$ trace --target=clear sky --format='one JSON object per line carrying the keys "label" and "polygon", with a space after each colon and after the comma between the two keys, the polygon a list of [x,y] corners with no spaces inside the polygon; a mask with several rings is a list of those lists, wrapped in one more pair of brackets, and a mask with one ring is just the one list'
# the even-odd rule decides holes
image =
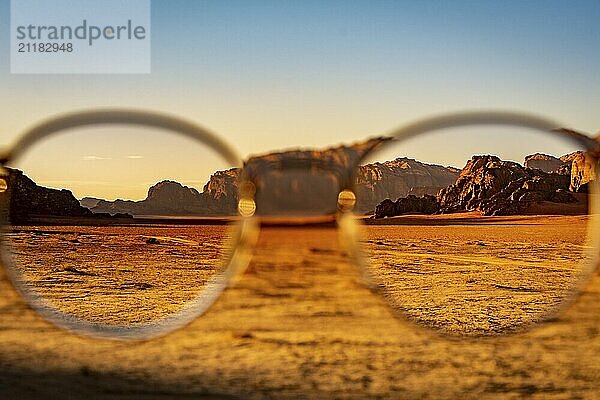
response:
{"label": "clear sky", "polygon": [[200,123],[220,134],[244,155],[291,147],[325,146],[381,134],[411,120],[436,113],[473,108],[495,108],[520,110],[548,115],[573,128],[589,132],[600,132],[600,1],[264,1],[244,1],[154,0],[152,14],[152,75],[11,75],[9,55],[9,0],[0,0],[0,54],[0,123],[0,145],[10,144],[23,129],[37,120],[63,111],[100,106],[142,107],[175,113]]}

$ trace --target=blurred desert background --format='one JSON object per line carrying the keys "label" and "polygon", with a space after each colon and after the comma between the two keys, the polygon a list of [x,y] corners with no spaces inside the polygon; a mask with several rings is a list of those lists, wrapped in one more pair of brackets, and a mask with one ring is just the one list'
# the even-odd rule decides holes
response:
{"label": "blurred desert background", "polygon": [[[232,228],[237,213],[240,171],[202,143],[159,129],[129,125],[80,126],[38,141],[0,172],[0,220],[11,218],[7,237],[14,264],[0,269],[0,399],[130,399],[229,398],[252,399],[600,399],[600,275],[591,269],[587,232],[594,224],[594,163],[577,143],[561,141],[573,132],[563,128],[553,136],[505,126],[474,126],[431,132],[382,149],[375,157],[364,157],[382,140],[364,141],[432,116],[471,110],[506,110],[549,117],[555,125],[599,136],[600,82],[600,1],[334,1],[205,1],[185,0],[151,1],[152,74],[13,74],[9,64],[13,31],[11,0],[0,0],[0,43],[4,43],[4,67],[0,72],[0,157],[39,122],[79,110],[136,109],[179,116],[218,135],[238,152],[256,189],[256,214],[264,222],[249,267],[205,314],[183,329],[146,342],[118,342],[80,337],[53,326],[29,308],[26,298],[16,292],[5,275],[12,271],[47,306],[92,323],[116,326],[155,322],[186,307],[223,271],[222,259],[232,248]],[[334,223],[340,190],[351,187],[356,197],[355,214],[365,269],[357,265]],[[128,16],[97,12],[91,7],[81,16],[71,7],[65,15],[77,22],[121,24]],[[54,1],[22,1],[39,25],[61,25],[60,21],[42,21],[58,11]],[[584,294],[568,306],[580,283]]]}
{"label": "blurred desert background", "polygon": [[228,290],[209,312],[186,328],[161,338],[141,343],[123,343],[88,339],[72,335],[50,325],[35,314],[12,289],[3,274],[1,283],[0,386],[3,398],[186,398],[473,398],[592,399],[598,397],[600,345],[600,277],[597,272],[575,305],[550,323],[525,334],[482,338],[451,338],[418,328],[397,318],[381,299],[363,286],[361,278],[343,250],[339,248],[337,231],[331,228],[273,228],[263,228],[251,266],[236,286]]}
{"label": "blurred desert background", "polygon": [[[204,315],[183,329],[146,342],[118,342],[86,338],[57,329],[30,310],[2,273],[0,307],[0,390],[3,398],[327,398],[596,398],[600,368],[599,307],[600,277],[596,271],[575,304],[560,314],[588,273],[591,245],[585,238],[593,216],[588,213],[595,173],[593,160],[581,150],[559,154],[533,153],[517,163],[485,152],[470,156],[458,167],[400,157],[353,167],[384,138],[325,150],[297,150],[256,156],[246,162],[244,176],[256,185],[257,214],[264,223],[249,267]],[[201,191],[172,180],[163,180],[150,187],[144,200],[108,200],[91,196],[77,198],[69,189],[43,187],[19,169],[10,168],[6,177],[11,225],[8,235],[17,275],[50,306],[88,322],[119,325],[154,322],[181,309],[222,271],[221,261],[230,249],[240,170],[214,171]],[[359,247],[366,264],[364,272],[333,222],[291,225],[288,221],[335,215],[338,192],[354,179],[356,196],[356,221],[362,225]]]}

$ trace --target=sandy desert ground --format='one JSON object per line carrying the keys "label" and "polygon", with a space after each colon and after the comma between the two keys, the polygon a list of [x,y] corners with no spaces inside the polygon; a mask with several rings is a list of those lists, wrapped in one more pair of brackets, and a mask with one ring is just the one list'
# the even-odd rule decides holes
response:
{"label": "sandy desert ground", "polygon": [[390,303],[417,323],[448,333],[460,335],[483,335],[517,331],[553,315],[580,284],[589,265],[592,246],[585,242],[589,216],[531,216],[483,217],[473,212],[440,216],[407,216],[377,221],[379,225],[368,226],[366,253],[369,271]]}
{"label": "sandy desert ground", "polygon": [[12,259],[23,280],[32,288],[34,293],[48,300],[50,304],[65,313],[94,323],[121,325],[128,323],[150,323],[179,310],[188,302],[195,298],[217,273],[222,272],[223,266],[222,257],[229,245],[232,232],[226,225],[178,226],[112,226],[100,227],[78,226],[15,227],[9,239],[14,250]]}
{"label": "sandy desert ground", "polygon": [[[459,337],[421,328],[400,318],[375,292],[367,287],[357,269],[339,243],[337,230],[327,227],[269,227],[262,230],[252,263],[236,286],[226,291],[209,312],[184,329],[148,342],[116,342],[79,337],[57,329],[39,318],[10,286],[3,272],[0,287],[0,398],[244,398],[257,399],[368,398],[495,399],[518,398],[545,399],[600,399],[600,275],[596,272],[577,302],[561,315],[525,333],[484,337]],[[495,233],[483,238],[472,226],[457,224],[439,227],[411,225],[366,227],[366,239],[385,262],[390,242],[397,239],[407,266],[419,262],[426,274],[415,273],[414,265],[402,272],[406,277],[399,290],[388,292],[413,320],[455,332],[473,333],[464,327],[476,326],[475,332],[510,328],[512,309],[518,310],[518,317],[537,318],[540,309],[552,308],[563,294],[556,282],[570,279],[578,273],[577,267],[562,267],[581,257],[583,223],[574,217],[557,217],[549,222],[535,254],[525,252],[515,228],[530,238],[540,232],[540,221],[529,220],[508,227],[504,224],[484,228]],[[146,236],[164,237],[159,246],[181,251],[183,246],[193,246],[191,242],[165,240],[183,234],[165,231]],[[498,258],[502,254],[530,267],[498,275]],[[439,273],[433,275],[430,264],[449,248],[455,255]],[[131,285],[123,289],[130,293],[143,292],[144,299],[161,286],[155,281],[152,287]],[[547,256],[550,275],[531,265],[531,257]],[[439,283],[455,276],[458,264],[462,272],[453,287]],[[374,268],[389,279],[389,266],[379,262]],[[83,266],[76,279],[98,279],[97,275],[84,275]],[[415,286],[439,287],[439,291],[417,290]],[[493,290],[479,298],[482,288]],[[458,237],[464,242],[452,247]],[[67,274],[55,271],[63,280]],[[56,241],[60,235],[48,235]]]}

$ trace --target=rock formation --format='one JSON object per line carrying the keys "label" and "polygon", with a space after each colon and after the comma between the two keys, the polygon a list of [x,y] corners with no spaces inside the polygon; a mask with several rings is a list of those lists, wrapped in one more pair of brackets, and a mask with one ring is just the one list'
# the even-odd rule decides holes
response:
{"label": "rock formation", "polygon": [[158,183],[150,188],[146,200],[150,203],[152,203],[159,207],[166,205],[170,203],[190,204],[197,200],[200,193],[195,189],[184,186],[177,182],[167,180]]}
{"label": "rock formation", "polygon": [[[301,214],[319,214],[335,212],[338,192],[352,181],[353,166],[370,150],[381,143],[383,139],[374,139],[367,142],[323,150],[294,150],[251,157],[245,164],[245,173],[256,185],[257,214],[262,215]],[[92,211],[111,213],[124,212],[136,215],[186,215],[190,216],[219,215],[232,215],[236,212],[239,170],[232,169],[214,173],[201,192],[172,181],[161,182],[149,190],[147,198],[141,201],[118,200],[111,202],[90,198],[82,199],[82,205],[88,206]],[[400,158],[393,161],[371,164],[360,167],[356,178],[357,206],[358,213],[373,212],[380,201],[388,197],[398,197],[410,194],[421,195],[435,195],[441,189],[455,182],[459,169],[430,165],[406,158]]]}
{"label": "rock formation", "polygon": [[553,156],[540,153],[534,153],[536,154],[528,155],[525,159],[524,166],[527,168],[533,168],[542,170],[544,172],[549,172],[558,170],[565,162],[560,159]]}
{"label": "rock formation", "polygon": [[561,157],[562,161],[570,165],[570,190],[574,192],[581,192],[585,193],[588,192],[588,187],[590,182],[596,179],[595,165],[593,159],[587,154],[581,151],[578,151]]}
{"label": "rock formation", "polygon": [[95,198],[91,197],[86,197],[80,200],[80,205],[86,208],[91,209],[97,206],[102,200],[102,199]]}
{"label": "rock formation", "polygon": [[[528,168],[514,162],[500,160],[498,157],[489,155],[474,156],[460,172],[455,183],[441,190],[435,200],[431,197],[405,197],[395,201],[387,200],[378,204],[375,215],[376,218],[412,213],[446,213],[470,211],[480,211],[485,215],[513,215],[540,212],[539,205],[545,202],[557,204],[578,203],[577,198],[568,190],[572,187],[571,176],[565,172],[563,161],[559,160],[560,164],[551,160],[557,172],[545,172],[540,168]],[[580,160],[580,156],[572,156],[574,169],[576,160]],[[537,157],[532,157],[528,160],[540,159]],[[547,163],[544,168],[550,168]],[[544,157],[544,162],[549,160]]]}
{"label": "rock formation", "polygon": [[438,198],[443,212],[465,211],[477,210],[483,200],[489,199],[503,190],[512,182],[527,176],[524,168],[518,164],[513,162],[501,161],[497,156],[474,156],[461,171],[455,183],[440,191]]}
{"label": "rock formation", "polygon": [[64,190],[51,189],[39,186],[21,171],[14,169],[8,169],[9,173],[8,179],[9,187],[8,191],[3,194],[9,202],[9,215],[10,221],[14,224],[25,223],[36,217],[88,217],[92,216],[92,212],[81,206],[79,202],[70,191],[63,189]]}
{"label": "rock formation", "polygon": [[569,176],[552,172],[547,174],[540,169],[525,168],[514,162],[503,161],[495,156],[474,156],[461,172],[456,183],[441,191],[438,198],[440,205],[440,212],[468,211],[479,210],[485,215],[511,215],[525,213],[532,204],[545,201],[557,203],[569,203],[578,201],[568,192],[570,180]]}
{"label": "rock formation", "polygon": [[[367,152],[382,143],[384,139],[375,139],[363,143],[323,150],[295,150],[268,154],[249,158],[243,171],[256,185],[257,214],[262,215],[287,215],[296,213],[321,215],[335,212],[338,192],[351,184],[354,178],[357,198],[356,212],[360,214],[368,213],[383,216],[399,213],[416,212],[423,213],[480,210],[487,215],[513,214],[527,211],[529,205],[544,202],[564,203],[576,201],[571,192],[586,192],[589,181],[596,179],[592,162],[583,152],[577,152],[559,158],[539,153],[528,156],[525,161],[525,167],[513,162],[503,161],[494,156],[474,156],[461,171],[452,167],[428,164],[407,158],[403,158],[360,166],[353,177],[353,168]],[[76,213],[87,213],[86,208],[97,214],[129,214],[137,216],[216,216],[235,215],[237,206],[239,169],[214,172],[201,192],[173,181],[161,181],[149,189],[146,199],[139,201],[120,200],[108,201],[95,198],[85,198],[74,206],[72,194],[67,191],[54,191],[54,209],[65,207]],[[58,193],[62,193],[64,204],[58,207]],[[435,207],[431,196],[436,196]],[[48,211],[38,207],[43,213]]]}
{"label": "rock formation", "polygon": [[361,166],[357,175],[357,211],[361,213],[374,210],[375,206],[384,199],[404,197],[412,194],[417,196],[432,195],[437,195],[440,190],[456,182],[460,170],[450,167],[427,164],[408,158],[398,158],[398,159],[381,163],[377,163]]}
{"label": "rock formation", "polygon": [[[146,199],[139,201],[122,200],[110,201],[100,200],[90,209],[95,213],[107,213],[111,214],[126,213],[136,216],[213,216],[232,215],[236,212],[237,196],[237,170],[232,169],[227,171],[219,171],[212,175],[209,181],[205,186],[203,193],[174,181],[163,181],[158,183],[150,188]],[[94,200],[88,198],[81,201],[89,204],[94,204]]]}
{"label": "rock formation", "polygon": [[409,195],[406,197],[400,198],[394,202],[389,199],[387,199],[378,204],[375,211],[375,218],[380,218],[389,217],[406,214],[436,214],[439,210],[439,204],[435,195],[426,195],[419,197],[413,195]]}
{"label": "rock formation", "polygon": [[213,174],[203,189],[203,195],[206,206],[210,213],[215,214],[232,215],[237,212],[238,193],[239,169],[233,169],[223,171],[219,171]]}

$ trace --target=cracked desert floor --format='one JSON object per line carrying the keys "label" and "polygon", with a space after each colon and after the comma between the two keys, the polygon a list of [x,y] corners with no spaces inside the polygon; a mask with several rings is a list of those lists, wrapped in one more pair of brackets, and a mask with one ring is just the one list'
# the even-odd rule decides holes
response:
{"label": "cracked desert floor", "polygon": [[[10,285],[3,271],[0,283],[0,398],[237,398],[252,399],[373,398],[490,399],[523,398],[541,399],[600,398],[600,275],[595,271],[576,302],[556,316],[554,311],[563,304],[583,273],[587,216],[528,217],[460,218],[434,223],[426,217],[397,218],[364,227],[364,252],[371,261],[366,273],[374,278],[370,288],[332,227],[263,227],[250,266],[232,288],[228,289],[207,313],[180,331],[146,342],[117,342],[85,338],[62,331],[38,317]],[[224,226],[128,227],[18,227],[11,235],[22,275],[57,308],[83,318],[110,324],[146,322],[175,311],[195,296],[217,271],[210,267],[223,251],[221,244],[226,234]]]}

